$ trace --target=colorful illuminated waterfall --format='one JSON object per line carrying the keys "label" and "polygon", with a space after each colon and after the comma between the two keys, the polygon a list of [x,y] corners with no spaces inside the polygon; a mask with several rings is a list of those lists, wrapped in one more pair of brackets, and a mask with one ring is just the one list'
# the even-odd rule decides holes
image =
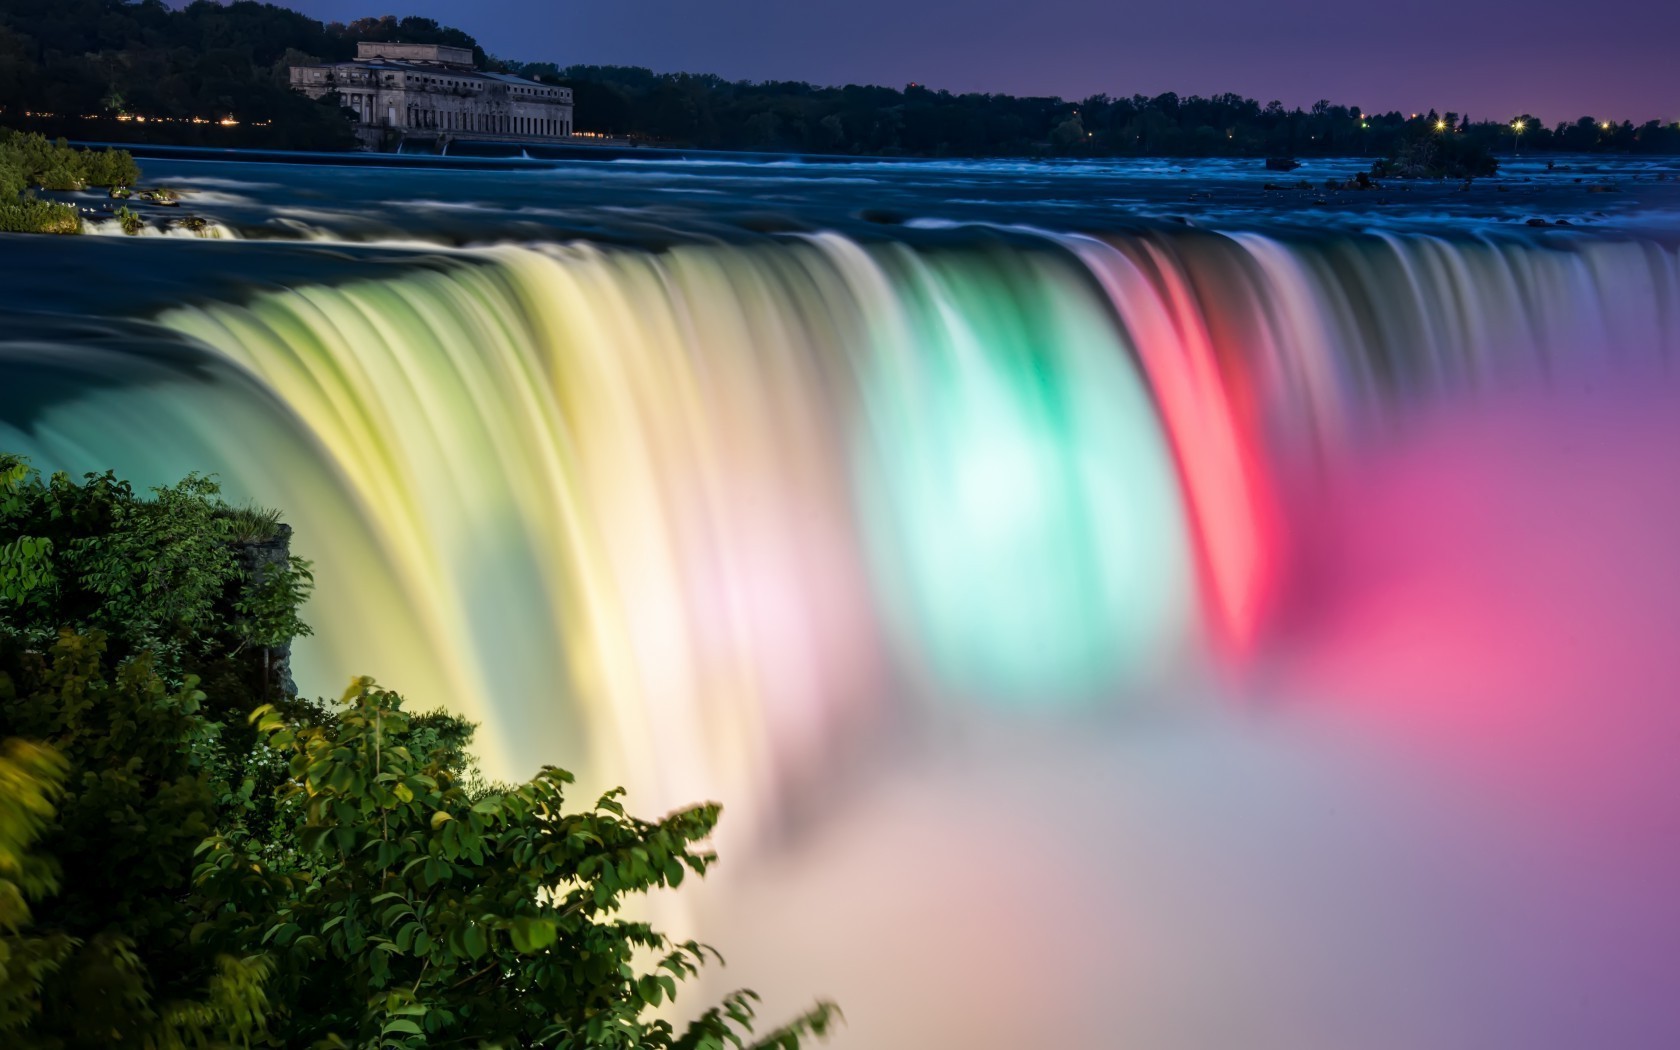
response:
{"label": "colorful illuminated waterfall", "polygon": [[[835,234],[652,251],[578,245],[492,248],[435,254],[398,274],[270,291],[168,310],[159,320],[222,358],[224,378],[189,395],[95,394],[10,440],[49,464],[129,466],[148,478],[200,467],[286,508],[321,579],[302,681],[322,692],[369,668],[424,703],[445,703],[482,721],[488,766],[509,775],[555,760],[628,784],[658,807],[707,793],[755,815],[896,711],[931,705],[1081,710],[1117,704],[1163,680],[1195,673],[1209,655],[1239,676],[1290,595],[1294,490],[1431,399],[1598,367],[1608,348],[1660,362],[1680,349],[1680,269],[1673,248],[1613,239],[1567,246],[1426,237],[1300,240],[1188,233],[1104,238],[1000,235],[953,247],[859,242]],[[235,436],[216,425],[230,414],[246,421]]]}
{"label": "colorful illuminated waterfall", "polygon": [[1135,1046],[1382,1050],[1671,1046],[1680,1033],[1665,962],[1680,934],[1676,700],[1680,425],[1680,250],[1670,241],[1611,236],[1270,235],[1179,230],[1088,235],[944,226],[863,239],[826,232],[644,247],[544,242],[474,248],[145,244],[143,251],[214,252],[309,276],[232,281],[110,323],[29,316],[0,347],[0,445],[54,469],[115,470],[144,484],[213,470],[232,496],[282,508],[319,580],[296,670],[304,689],[329,696],[356,673],[475,718],[486,770],[510,778],[549,762],[578,770],[586,790],[622,782],[643,812],[710,797],[726,802],[724,856],[751,861],[683,891],[683,917],[730,953],[734,980],[789,1008],[820,992],[844,1003],[860,1046]]}

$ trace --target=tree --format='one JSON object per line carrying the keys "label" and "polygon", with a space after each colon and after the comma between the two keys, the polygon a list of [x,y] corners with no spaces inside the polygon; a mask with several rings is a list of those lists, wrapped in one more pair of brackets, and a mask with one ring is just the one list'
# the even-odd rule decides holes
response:
{"label": "tree", "polygon": [[1051,133],[1050,142],[1060,150],[1072,150],[1084,145],[1087,135],[1082,119],[1078,113],[1074,113],[1058,124]]}

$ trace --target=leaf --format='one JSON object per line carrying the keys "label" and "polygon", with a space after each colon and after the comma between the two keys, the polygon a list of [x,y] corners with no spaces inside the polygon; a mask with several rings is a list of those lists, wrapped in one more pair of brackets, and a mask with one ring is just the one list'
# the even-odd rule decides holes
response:
{"label": "leaf", "polygon": [[541,951],[556,941],[557,930],[552,920],[544,918],[521,917],[514,920],[510,928],[511,939],[516,950],[522,953],[531,954]]}
{"label": "leaf", "polygon": [[431,827],[435,831],[442,827],[447,822],[454,819],[449,813],[443,810],[439,810],[434,812],[431,818]]}
{"label": "leaf", "polygon": [[662,989],[658,980],[653,975],[645,975],[638,980],[637,989],[642,999],[650,1005],[657,1006],[660,1002],[662,994]]}

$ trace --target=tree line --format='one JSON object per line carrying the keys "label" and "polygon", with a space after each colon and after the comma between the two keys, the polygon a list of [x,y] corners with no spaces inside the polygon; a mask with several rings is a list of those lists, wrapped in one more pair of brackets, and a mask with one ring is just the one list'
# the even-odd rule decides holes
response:
{"label": "tree line", "polygon": [[[1397,155],[1408,140],[1430,132],[1470,143],[1479,151],[1680,153],[1680,124],[1651,121],[1644,124],[1585,117],[1550,124],[1531,114],[1475,120],[1458,113],[1376,113],[1323,100],[1306,109],[1230,95],[1093,96],[1082,100],[941,91],[924,86],[817,86],[798,81],[733,81],[707,74],[653,72],[646,68],[515,61],[490,57],[470,34],[423,18],[366,18],[345,24],[320,22],[286,8],[244,0],[224,5],[198,0],[177,11],[158,0],[9,0],[0,14],[0,118],[31,121],[31,130],[88,138],[91,124],[112,138],[297,148],[343,149],[350,143],[349,114],[328,100],[313,102],[289,90],[288,66],[351,58],[359,39],[439,43],[471,48],[481,67],[568,85],[575,92],[577,129],[652,144],[723,150],[762,150],[871,156],[1206,156]],[[147,117],[148,123],[87,120],[120,114]],[[238,125],[197,125],[186,121],[232,116]]]}

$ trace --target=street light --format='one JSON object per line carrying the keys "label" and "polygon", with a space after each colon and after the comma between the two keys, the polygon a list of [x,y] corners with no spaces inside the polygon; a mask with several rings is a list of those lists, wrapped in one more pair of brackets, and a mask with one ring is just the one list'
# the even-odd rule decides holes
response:
{"label": "street light", "polygon": [[1512,126],[1513,133],[1514,154],[1520,154],[1520,134],[1525,130],[1526,122],[1521,119],[1513,120]]}

